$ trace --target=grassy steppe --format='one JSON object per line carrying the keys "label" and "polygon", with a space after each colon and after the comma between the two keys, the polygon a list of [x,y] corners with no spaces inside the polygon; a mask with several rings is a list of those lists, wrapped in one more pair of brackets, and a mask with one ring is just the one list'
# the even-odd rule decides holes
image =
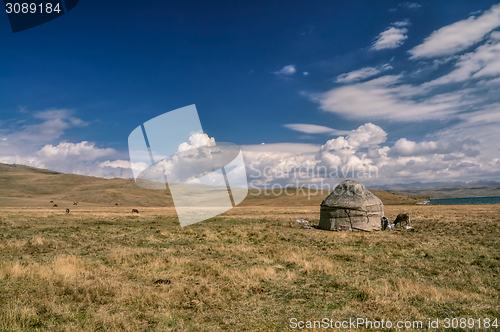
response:
{"label": "grassy steppe", "polygon": [[[423,320],[449,317],[500,318],[500,207],[496,205],[472,206],[432,206],[402,205],[386,206],[386,214],[392,221],[399,212],[409,212],[417,232],[336,233],[314,229],[301,229],[293,220],[301,217],[318,222],[319,206],[291,206],[287,207],[257,206],[238,207],[221,216],[184,228],[179,227],[173,208],[140,208],[141,214],[132,215],[126,207],[71,207],[70,215],[54,208],[0,208],[0,331],[220,331],[289,331],[289,319],[310,320],[329,318],[336,320],[360,317],[378,320]],[[171,284],[154,284],[156,279],[169,279]]]}

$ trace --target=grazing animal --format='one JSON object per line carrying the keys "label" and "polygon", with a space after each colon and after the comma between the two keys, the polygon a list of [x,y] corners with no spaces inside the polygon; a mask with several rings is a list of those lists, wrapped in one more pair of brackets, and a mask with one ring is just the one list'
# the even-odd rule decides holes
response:
{"label": "grazing animal", "polygon": [[117,203],[115,203],[115,205],[120,205]]}
{"label": "grazing animal", "polygon": [[79,203],[77,202],[73,202],[73,205],[77,205]]}
{"label": "grazing animal", "polygon": [[51,200],[50,203],[53,203],[53,200]]}
{"label": "grazing animal", "polygon": [[136,209],[132,209],[132,213],[138,213],[140,212]]}
{"label": "grazing animal", "polygon": [[156,284],[171,284],[171,280],[167,279],[159,279],[154,282]]}
{"label": "grazing animal", "polygon": [[54,204],[53,207],[58,207],[58,205],[56,204]]}
{"label": "grazing animal", "polygon": [[402,228],[404,222],[406,226],[410,226],[410,217],[408,213],[401,213],[400,215],[399,213],[395,220],[393,224],[395,226],[399,223]]}
{"label": "grazing animal", "polygon": [[382,218],[381,216],[382,230],[385,230],[388,226],[389,225],[388,220],[384,215]]}
{"label": "grazing animal", "polygon": [[69,213],[70,211],[68,207],[66,210],[66,213]]}

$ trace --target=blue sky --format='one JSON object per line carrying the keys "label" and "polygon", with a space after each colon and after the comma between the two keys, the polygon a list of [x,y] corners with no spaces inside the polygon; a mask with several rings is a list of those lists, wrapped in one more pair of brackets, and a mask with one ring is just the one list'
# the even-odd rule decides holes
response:
{"label": "blue sky", "polygon": [[16,34],[12,34],[6,15],[0,15],[0,162],[19,163],[73,173],[109,177],[129,177],[127,136],[140,124],[162,113],[196,103],[205,134],[219,141],[233,142],[242,146],[247,164],[258,160],[261,166],[304,165],[335,167],[348,166],[357,167],[378,166],[381,178],[365,180],[376,184],[421,181],[499,179],[498,98],[500,66],[494,59],[500,32],[499,11],[495,1],[439,1],[417,2],[385,1],[327,1],[237,2],[81,1],[72,11],[51,22]]}

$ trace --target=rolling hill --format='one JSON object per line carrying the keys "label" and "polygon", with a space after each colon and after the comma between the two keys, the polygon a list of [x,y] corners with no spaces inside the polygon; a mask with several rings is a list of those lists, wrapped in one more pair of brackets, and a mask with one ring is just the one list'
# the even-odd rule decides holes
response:
{"label": "rolling hill", "polygon": [[[138,187],[132,179],[107,179],[71,174],[67,174],[21,165],[0,164],[0,206],[25,207],[50,207],[54,204],[69,206],[75,201],[88,206],[130,206],[141,207],[145,206],[154,207],[173,207],[173,200],[168,190],[151,190]],[[308,196],[307,190],[302,191],[296,188],[292,188],[288,191],[293,195],[282,193],[254,189],[250,191],[247,197],[239,206],[318,206],[330,192],[310,190],[312,194]],[[427,198],[419,197],[406,194],[401,195],[379,190],[372,190],[386,205],[399,204],[414,204]]]}

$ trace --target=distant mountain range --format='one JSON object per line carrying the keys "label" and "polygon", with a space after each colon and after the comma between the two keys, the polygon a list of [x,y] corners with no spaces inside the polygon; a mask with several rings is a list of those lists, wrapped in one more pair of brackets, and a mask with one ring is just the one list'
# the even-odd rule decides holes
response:
{"label": "distant mountain range", "polygon": [[432,198],[449,198],[466,197],[489,196],[500,196],[500,182],[494,181],[486,181],[455,182],[416,182],[405,184],[400,184],[377,186],[371,186],[374,189],[390,191],[395,193],[420,196],[424,196]]}
{"label": "distant mountain range", "polygon": [[401,184],[383,185],[375,186],[371,186],[371,188],[381,190],[400,190],[412,188],[428,188],[442,186],[448,186],[452,185],[463,184],[464,182],[457,181],[455,182],[416,182]]}

